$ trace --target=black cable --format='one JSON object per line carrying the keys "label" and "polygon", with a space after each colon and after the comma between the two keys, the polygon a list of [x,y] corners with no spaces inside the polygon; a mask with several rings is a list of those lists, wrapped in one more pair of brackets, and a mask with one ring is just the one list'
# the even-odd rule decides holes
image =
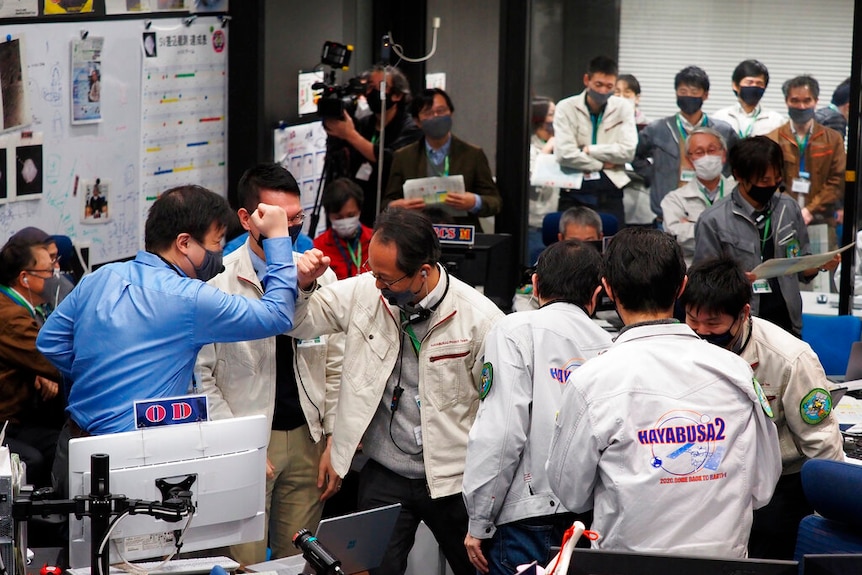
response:
{"label": "black cable", "polygon": [[416,456],[423,454],[424,448],[415,453],[407,451],[400,446],[393,435],[392,427],[395,413],[397,410],[401,394],[404,390],[401,386],[401,381],[403,366],[403,347],[405,332],[405,327],[409,322],[405,320],[400,326],[401,336],[399,340],[399,351],[398,360],[399,364],[398,373],[398,378],[390,405],[391,414],[389,424],[389,434],[393,443],[399,451],[409,456]]}

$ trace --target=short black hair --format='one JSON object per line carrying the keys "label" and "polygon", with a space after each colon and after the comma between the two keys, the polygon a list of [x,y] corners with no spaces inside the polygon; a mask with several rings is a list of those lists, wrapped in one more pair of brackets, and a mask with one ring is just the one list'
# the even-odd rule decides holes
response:
{"label": "short black hair", "polygon": [[207,233],[214,226],[225,228],[232,223],[235,216],[226,199],[203,187],[195,185],[187,185],[170,189],[160,195],[150,208],[145,225],[145,249],[154,254],[169,248],[179,234],[188,232],[199,244],[203,242]]}
{"label": "short black hair", "polygon": [[10,239],[0,250],[0,285],[7,286],[12,286],[22,270],[31,269],[36,265],[36,259],[34,251],[34,247],[44,247],[44,244],[35,244],[17,241]]}
{"label": "short black hair", "polygon": [[414,117],[418,117],[421,111],[422,111],[426,108],[433,107],[433,103],[435,95],[439,95],[443,97],[451,113],[454,113],[455,109],[450,96],[443,90],[439,88],[430,88],[422,91],[413,101],[411,105],[411,115]]}
{"label": "short black hair", "polygon": [[546,97],[539,96],[532,99],[531,104],[531,128],[533,132],[544,125],[552,100]]}
{"label": "short black hair", "polygon": [[326,185],[323,191],[322,198],[322,204],[327,213],[339,212],[345,204],[351,198],[355,200],[358,208],[362,208],[364,198],[364,194],[362,188],[350,178],[343,177],[335,180]]}
{"label": "short black hair", "polygon": [[678,89],[682,85],[690,86],[700,88],[708,93],[710,86],[710,81],[708,75],[702,68],[695,66],[689,66],[684,68],[676,74],[674,81],[674,90]]}
{"label": "short black hair", "polygon": [[850,86],[851,78],[848,77],[838,85],[834,91],[831,99],[831,103],[836,106],[842,106],[848,103],[850,98]]}
{"label": "short black hair", "polygon": [[373,237],[384,244],[395,244],[397,251],[396,263],[399,269],[406,274],[415,274],[425,264],[436,265],[442,255],[438,237],[430,219],[424,213],[414,210],[399,208],[389,208],[377,216],[374,227]]}
{"label": "short black hair", "polygon": [[626,83],[628,89],[632,90],[636,95],[640,95],[641,91],[641,87],[639,82],[635,76],[630,74],[622,74],[617,77],[617,82],[621,81]]}
{"label": "short black hair", "polygon": [[641,312],[651,312],[662,311],[672,308],[684,280],[686,267],[682,251],[674,236],[655,229],[636,227],[629,227],[618,232],[610,243],[604,255],[604,277],[611,289],[614,298],[627,310]]}
{"label": "short black hair", "polygon": [[769,73],[767,67],[761,62],[755,59],[750,59],[741,62],[737,65],[732,74],[732,82],[738,86],[745,77],[763,77],[765,82],[765,86],[768,86],[769,80]]}
{"label": "short black hair", "polygon": [[596,73],[599,73],[612,76],[618,76],[618,66],[615,60],[605,56],[601,55],[592,59],[588,64],[587,73],[590,78]]}
{"label": "short black hair", "polygon": [[786,101],[789,96],[790,89],[807,87],[811,93],[815,100],[819,100],[819,94],[820,92],[819,83],[816,79],[809,75],[800,75],[785,81],[781,88]]}
{"label": "short black hair", "polygon": [[763,177],[771,165],[774,169],[776,174],[780,176],[783,172],[783,155],[780,145],[765,136],[755,136],[737,141],[729,150],[728,159],[733,175],[737,182],[742,181],[751,182],[756,181]]}
{"label": "short black hair", "polygon": [[402,95],[402,99],[398,101],[398,105],[405,108],[411,103],[412,95],[409,82],[406,76],[395,66],[379,64],[375,64],[372,68],[365,73],[369,78],[371,73],[378,72],[382,72],[387,82],[390,94],[398,94]]}
{"label": "short black hair", "polygon": [[602,268],[601,254],[594,247],[577,240],[565,240],[553,244],[544,250],[539,256],[536,269],[537,279],[537,295],[544,300],[563,300],[576,304],[585,306],[589,305],[594,292],[601,282]]}
{"label": "short black hair", "polygon": [[737,317],[747,303],[751,300],[751,284],[738,262],[727,256],[721,256],[695,263],[688,271],[688,282],[685,290],[680,298],[680,303],[687,312],[690,310],[696,313],[700,311],[724,313],[733,317]]}
{"label": "short black hair", "polygon": [[250,213],[254,211],[260,202],[260,191],[265,190],[280,191],[301,197],[300,189],[293,175],[279,163],[262,163],[246,170],[240,178],[237,189],[239,207],[244,208]]}

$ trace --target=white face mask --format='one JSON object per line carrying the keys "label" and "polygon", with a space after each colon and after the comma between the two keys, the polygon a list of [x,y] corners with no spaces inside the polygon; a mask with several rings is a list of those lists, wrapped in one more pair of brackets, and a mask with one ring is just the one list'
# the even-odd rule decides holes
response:
{"label": "white face mask", "polygon": [[705,180],[712,180],[716,178],[721,174],[723,166],[722,156],[708,154],[693,161],[692,163],[698,178]]}
{"label": "white face mask", "polygon": [[355,236],[358,228],[359,228],[359,215],[338,220],[332,220],[331,223],[332,228],[339,237],[347,239]]}

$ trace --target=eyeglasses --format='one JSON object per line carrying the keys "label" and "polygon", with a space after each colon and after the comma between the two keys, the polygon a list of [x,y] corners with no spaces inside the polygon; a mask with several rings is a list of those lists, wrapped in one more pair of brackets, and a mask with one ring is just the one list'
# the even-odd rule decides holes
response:
{"label": "eyeglasses", "polygon": [[710,147],[705,150],[700,149],[688,152],[692,158],[698,159],[703,157],[706,155],[720,155],[723,151],[723,149],[718,147]]}
{"label": "eyeglasses", "polygon": [[451,113],[450,109],[447,107],[439,107],[428,110],[424,110],[419,113],[419,119],[426,119],[434,117],[445,116]]}
{"label": "eyeglasses", "polygon": [[291,224],[297,225],[302,224],[305,218],[306,218],[306,214],[303,212],[301,212],[292,217],[288,218],[288,223]]}
{"label": "eyeglasses", "polygon": [[51,256],[51,264],[54,265],[58,264],[62,258],[62,256],[58,255],[53,255],[55,256]]}
{"label": "eyeglasses", "polygon": [[362,264],[361,270],[366,273],[369,273],[373,278],[386,286],[386,288],[390,288],[394,285],[400,282],[413,274],[407,273],[395,280],[389,281],[382,279],[379,275],[372,271],[368,265],[367,259],[363,265]]}
{"label": "eyeglasses", "polygon": [[49,274],[49,277],[53,276],[54,272],[54,268],[46,270],[40,269],[28,269],[22,270],[41,279],[49,279],[47,278],[36,274],[43,273]]}

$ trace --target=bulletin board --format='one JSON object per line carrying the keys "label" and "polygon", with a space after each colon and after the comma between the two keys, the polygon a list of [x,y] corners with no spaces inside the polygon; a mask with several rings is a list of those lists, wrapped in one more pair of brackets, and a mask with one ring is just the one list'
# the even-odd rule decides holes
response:
{"label": "bulletin board", "polygon": [[[0,44],[20,38],[24,88],[30,123],[0,132],[0,168],[8,180],[25,175],[36,191],[23,198],[19,189],[0,201],[0,245],[22,227],[36,226],[51,234],[69,235],[79,247],[89,247],[91,265],[131,257],[144,245],[143,226],[147,210],[158,194],[173,186],[190,183],[199,184],[226,196],[227,30],[216,16],[194,19],[170,18],[0,25]],[[36,152],[24,171],[24,156],[16,151],[26,143]],[[7,156],[19,156],[17,163],[1,162],[4,148]],[[92,51],[92,40],[103,42]]]}

